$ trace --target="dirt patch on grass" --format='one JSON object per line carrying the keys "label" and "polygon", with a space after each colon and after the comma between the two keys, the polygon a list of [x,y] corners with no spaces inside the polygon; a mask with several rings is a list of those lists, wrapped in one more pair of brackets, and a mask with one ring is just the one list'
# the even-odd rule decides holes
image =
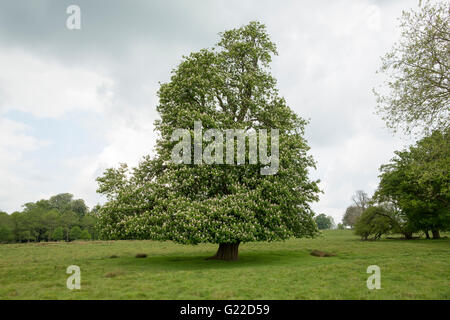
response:
{"label": "dirt patch on grass", "polygon": [[113,278],[120,275],[124,274],[124,272],[122,271],[112,271],[114,272],[109,272],[105,274],[105,277],[109,278]]}
{"label": "dirt patch on grass", "polygon": [[60,244],[63,242],[50,241],[48,242],[40,242],[32,243],[36,246],[46,246],[51,245]]}
{"label": "dirt patch on grass", "polygon": [[325,252],[318,250],[314,250],[309,253],[313,256],[322,257],[331,257],[337,255],[332,253],[326,252]]}

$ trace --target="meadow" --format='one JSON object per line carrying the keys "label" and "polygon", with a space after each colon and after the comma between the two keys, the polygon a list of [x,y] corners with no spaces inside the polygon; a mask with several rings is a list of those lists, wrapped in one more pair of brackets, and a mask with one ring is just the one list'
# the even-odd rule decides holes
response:
{"label": "meadow", "polygon": [[[314,239],[295,239],[282,242],[241,244],[239,251],[239,260],[235,262],[204,260],[215,253],[217,246],[210,244],[191,246],[178,245],[170,242],[140,241],[101,241],[49,242],[22,244],[0,244],[0,299],[450,299],[450,241],[446,238],[439,240],[419,240],[383,239],[379,241],[362,241],[349,230],[331,230]],[[66,286],[66,268],[70,265],[78,265],[81,270],[81,290],[69,290]],[[381,290],[369,290],[365,284],[369,276],[366,272],[368,265],[378,265],[381,270]],[[316,249],[336,254],[331,257],[317,257],[309,254]],[[136,258],[136,254],[147,254],[146,258]]]}

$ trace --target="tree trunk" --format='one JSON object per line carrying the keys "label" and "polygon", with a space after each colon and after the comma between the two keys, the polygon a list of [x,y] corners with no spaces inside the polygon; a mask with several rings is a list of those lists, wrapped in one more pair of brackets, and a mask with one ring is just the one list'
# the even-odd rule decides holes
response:
{"label": "tree trunk", "polygon": [[426,239],[430,239],[429,231],[427,230],[423,231],[425,232],[426,238]]}
{"label": "tree trunk", "polygon": [[434,239],[440,239],[440,233],[438,229],[432,229],[433,240]]}
{"label": "tree trunk", "polygon": [[218,250],[214,256],[207,258],[207,260],[219,260],[230,261],[234,261],[238,260],[238,252],[239,242],[235,243],[223,243],[219,244],[219,246]]}
{"label": "tree trunk", "polygon": [[404,232],[404,235],[405,239],[409,239],[408,240],[412,239],[413,235],[413,233],[411,232]]}

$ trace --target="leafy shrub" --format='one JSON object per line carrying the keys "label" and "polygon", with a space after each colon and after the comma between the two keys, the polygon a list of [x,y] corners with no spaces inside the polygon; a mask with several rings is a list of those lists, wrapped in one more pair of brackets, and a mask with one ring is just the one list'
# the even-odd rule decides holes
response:
{"label": "leafy shrub", "polygon": [[355,234],[360,236],[364,240],[370,239],[375,240],[379,239],[384,234],[388,234],[393,230],[392,221],[385,215],[387,210],[382,207],[377,206],[373,206],[365,210],[362,214],[357,220],[355,226]]}

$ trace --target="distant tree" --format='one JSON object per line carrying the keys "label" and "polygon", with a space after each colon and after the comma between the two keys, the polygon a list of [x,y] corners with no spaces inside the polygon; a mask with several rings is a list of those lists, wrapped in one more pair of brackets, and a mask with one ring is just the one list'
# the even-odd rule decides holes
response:
{"label": "distant tree", "polygon": [[14,240],[14,235],[11,228],[9,226],[5,225],[0,225],[0,243],[6,243],[13,242]]}
{"label": "distant tree", "polygon": [[36,239],[35,235],[35,220],[33,215],[26,212],[14,212],[11,214],[11,218],[13,225],[13,230],[14,236],[16,241],[21,242],[28,242]]}
{"label": "distant tree", "polygon": [[19,241],[24,242],[29,242],[37,239],[32,235],[32,234],[30,230],[26,230],[19,232],[19,233],[18,237],[17,237]]}
{"label": "distant tree", "polygon": [[0,225],[7,226],[10,228],[14,227],[13,226],[13,222],[10,215],[9,215],[5,212],[0,211]]}
{"label": "distant tree", "polygon": [[344,230],[345,228],[343,223],[338,223],[337,228],[339,230]]}
{"label": "distant tree", "polygon": [[353,201],[355,206],[359,208],[360,208],[361,211],[365,211],[368,207],[370,202],[370,198],[364,191],[360,190],[358,190],[352,197],[352,201]]}
{"label": "distant tree", "polygon": [[3,242],[7,243],[9,242],[13,242],[15,238],[13,232],[13,222],[10,216],[5,212],[0,211],[0,243]]}
{"label": "distant tree", "polygon": [[333,227],[333,219],[331,216],[327,216],[324,214],[319,214],[316,218],[315,216],[315,221],[319,230],[330,229]]}
{"label": "distant tree", "polygon": [[69,193],[62,193],[51,197],[48,201],[50,205],[51,208],[58,210],[58,212],[63,213],[70,211],[72,211],[72,209],[73,195]]}
{"label": "distant tree", "polygon": [[76,240],[81,238],[82,231],[80,227],[79,226],[75,226],[70,229],[70,234],[69,239],[72,240]]}
{"label": "distant tree", "polygon": [[[63,231],[62,239],[70,240],[70,231],[72,227],[77,226],[87,229],[92,237],[96,237],[96,227],[97,217],[93,212],[91,213],[83,200],[79,199],[73,200],[73,196],[68,193],[62,193],[52,197],[48,200],[43,199],[38,201],[25,203],[21,212],[14,212],[10,215],[0,211],[0,226],[7,226],[3,229],[13,232],[13,241],[19,242],[38,241],[49,241],[54,239],[54,234],[58,234],[59,240],[59,230],[55,232],[58,227]],[[6,230],[5,234],[10,233]]]}
{"label": "distant tree", "polygon": [[347,208],[343,218],[343,225],[346,226],[350,226],[352,229],[356,223],[357,220],[361,215],[363,211],[360,207],[354,205],[347,207]]}
{"label": "distant tree", "polygon": [[60,226],[54,230],[52,235],[52,239],[56,241],[60,241],[64,239],[64,232],[62,227]]}
{"label": "distant tree", "polygon": [[60,224],[63,228],[65,233],[66,238],[66,242],[70,240],[70,236],[69,234],[72,227],[79,223],[79,221],[78,216],[74,213],[70,211],[68,211],[61,215],[60,220]]}
{"label": "distant tree", "polygon": [[88,214],[86,214],[81,220],[81,226],[82,228],[87,230],[93,239],[97,239],[97,223],[98,219],[97,218],[94,214],[90,213]]}
{"label": "distant tree", "polygon": [[391,232],[393,228],[392,224],[390,219],[383,215],[377,213],[385,213],[385,209],[382,207],[373,206],[366,209],[358,219],[355,225],[355,229],[354,230],[355,234],[360,236],[364,240],[368,240],[371,236],[373,240],[380,239],[381,236]]}
{"label": "distant tree", "polygon": [[50,242],[54,229],[59,225],[60,219],[60,214],[55,209],[51,209],[43,214],[41,220],[43,226],[46,231],[46,237]]}
{"label": "distant tree", "polygon": [[335,222],[332,216],[327,216],[331,223],[330,229],[336,229],[336,227],[337,227]]}
{"label": "distant tree", "polygon": [[396,130],[401,127],[407,134],[417,130],[427,134],[436,129],[441,130],[450,127],[450,3],[446,1],[425,1],[418,11],[403,12],[401,20],[401,39],[382,60],[381,72],[387,74],[389,78],[387,82],[388,91],[385,95],[374,90],[378,100],[378,111],[391,129]]}
{"label": "distant tree", "polygon": [[80,239],[85,240],[91,240],[91,235],[88,230],[84,229],[84,231],[83,229],[80,235]]}
{"label": "distant tree", "polygon": [[450,229],[450,128],[444,133],[436,131],[431,135],[422,139],[408,149],[395,152],[396,156],[389,163],[381,167],[380,183],[374,197],[381,203],[390,203],[397,208],[398,214],[402,221],[407,222],[408,231],[422,231],[426,233],[431,230],[435,239],[440,237],[440,230],[445,231]]}
{"label": "distant tree", "polygon": [[71,211],[77,214],[77,215],[80,219],[84,217],[89,212],[89,208],[86,205],[83,199],[76,199],[71,202]]}

